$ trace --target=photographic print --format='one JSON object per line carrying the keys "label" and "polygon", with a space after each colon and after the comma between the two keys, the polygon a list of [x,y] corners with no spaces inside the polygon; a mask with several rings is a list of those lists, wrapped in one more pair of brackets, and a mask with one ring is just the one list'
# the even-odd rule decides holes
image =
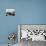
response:
{"label": "photographic print", "polygon": [[15,9],[6,9],[6,16],[15,16]]}
{"label": "photographic print", "polygon": [[[33,25],[29,24],[25,25],[27,24],[23,25],[25,24],[20,24],[18,28],[20,28],[19,32],[20,30],[20,46],[24,46],[22,45],[27,46],[33,46],[34,44],[39,45],[37,44],[41,45],[39,44],[41,43],[42,45],[42,43],[45,44],[46,44],[46,25]],[[39,43],[37,43],[39,42],[40,42],[40,43]]]}

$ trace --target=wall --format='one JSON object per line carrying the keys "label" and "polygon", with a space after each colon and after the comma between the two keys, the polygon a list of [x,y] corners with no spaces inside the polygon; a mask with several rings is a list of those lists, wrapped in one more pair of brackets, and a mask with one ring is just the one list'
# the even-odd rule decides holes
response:
{"label": "wall", "polygon": [[[7,43],[8,42],[7,37],[10,32],[16,31],[17,33],[17,24],[46,24],[46,0],[0,0],[0,44],[3,43]],[[16,9],[16,16],[12,17],[13,16],[5,16],[5,9],[7,9],[8,8],[12,8]]]}

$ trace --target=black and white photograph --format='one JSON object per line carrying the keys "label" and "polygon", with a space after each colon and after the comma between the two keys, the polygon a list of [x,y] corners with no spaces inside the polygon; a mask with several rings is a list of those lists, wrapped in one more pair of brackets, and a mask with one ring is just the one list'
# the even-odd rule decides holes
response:
{"label": "black and white photograph", "polygon": [[26,24],[28,25],[24,24],[26,25],[23,24],[21,24],[19,25],[20,31],[19,29],[20,33],[20,46],[24,46],[22,45],[27,46],[44,46],[42,45],[46,46],[45,43],[46,45],[46,25],[34,25],[28,24],[30,25]]}
{"label": "black and white photograph", "polygon": [[15,14],[15,9],[6,9],[6,16],[15,16],[16,12]]}

